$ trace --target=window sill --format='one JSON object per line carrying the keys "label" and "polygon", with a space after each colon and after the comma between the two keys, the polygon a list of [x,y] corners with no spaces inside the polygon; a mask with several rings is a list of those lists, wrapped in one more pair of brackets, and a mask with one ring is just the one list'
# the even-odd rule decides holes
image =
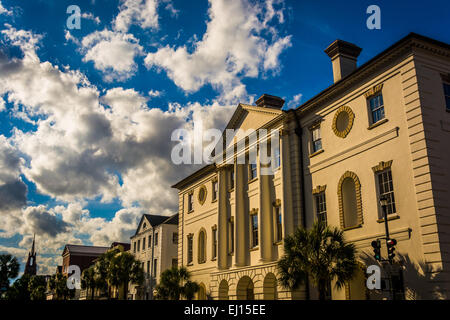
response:
{"label": "window sill", "polygon": [[232,188],[227,191],[230,193],[234,191],[234,188]]}
{"label": "window sill", "polygon": [[[399,219],[401,217],[397,214],[390,214],[387,219],[388,221],[395,220]],[[377,222],[380,223],[384,223],[385,219],[384,221],[384,218],[380,218],[382,219],[378,219]]]}
{"label": "window sill", "polygon": [[188,215],[189,214],[194,212],[193,208],[192,210],[187,211]]}
{"label": "window sill", "polygon": [[254,178],[248,181],[248,184],[250,184],[258,180],[257,176],[256,178]]}
{"label": "window sill", "polygon": [[360,224],[358,225],[344,228],[343,231],[354,230],[352,229],[362,228],[362,224]]}
{"label": "window sill", "polygon": [[187,263],[187,266],[191,266],[195,265],[191,262],[192,263]]}
{"label": "window sill", "polygon": [[199,260],[198,264],[202,264],[206,263],[206,261],[202,261],[200,262]]}
{"label": "window sill", "polygon": [[370,130],[379,126],[389,121],[387,120],[389,119],[385,118],[383,119],[378,121],[378,122],[371,124],[368,128],[368,130]]}
{"label": "window sill", "polygon": [[214,199],[210,202],[213,203],[217,202],[217,198],[215,199]]}
{"label": "window sill", "polygon": [[283,242],[283,240],[279,240],[281,241],[274,242],[274,246],[275,244],[277,246],[282,244]]}
{"label": "window sill", "polygon": [[317,156],[319,154],[323,153],[324,151],[324,149],[321,149],[309,155],[309,159],[310,158]]}
{"label": "window sill", "polygon": [[211,261],[216,261],[218,259],[216,258],[212,258]]}
{"label": "window sill", "polygon": [[259,247],[257,246],[255,247],[250,248],[249,252],[250,251],[255,251],[259,250]]}

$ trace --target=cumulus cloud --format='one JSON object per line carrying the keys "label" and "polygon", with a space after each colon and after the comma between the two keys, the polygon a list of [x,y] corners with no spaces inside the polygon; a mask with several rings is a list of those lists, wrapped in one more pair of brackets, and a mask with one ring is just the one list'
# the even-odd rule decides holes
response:
{"label": "cumulus cloud", "polygon": [[[209,17],[207,24],[207,29],[201,40],[195,40],[193,44],[194,52],[189,52],[187,46],[173,47],[167,46],[159,48],[156,52],[148,53],[145,59],[145,63],[148,68],[154,67],[165,70],[169,78],[173,80],[175,84],[187,92],[193,92],[208,84],[228,95],[222,97],[224,101],[233,101],[246,95],[246,88],[241,82],[242,77],[256,77],[263,71],[277,71],[279,67],[278,57],[291,43],[290,36],[280,37],[274,28],[268,25],[275,20],[279,22],[283,21],[282,9],[275,10],[273,0],[263,3],[244,0],[233,1],[219,0],[210,0]],[[269,40],[263,36],[270,33]]]}
{"label": "cumulus cloud", "polygon": [[91,13],[89,13],[85,12],[81,14],[81,17],[85,19],[90,20],[96,23],[96,24],[100,24],[101,21],[100,18],[95,16]]}
{"label": "cumulus cloud", "polygon": [[131,34],[116,32],[105,29],[105,30],[93,32],[82,39],[82,50],[85,54],[83,60],[85,62],[90,61],[94,62],[94,67],[103,72],[105,81],[110,82],[116,80],[123,81],[133,76],[137,69],[137,65],[135,61],[136,57],[143,54],[143,49],[138,40]]}
{"label": "cumulus cloud", "polygon": [[[191,130],[194,122],[202,121],[205,128],[223,128],[235,105],[220,105],[217,101],[206,105],[191,103],[186,105],[172,104],[165,110],[149,107],[148,100],[159,91],[151,90],[145,96],[136,90],[117,87],[102,92],[80,72],[69,68],[59,68],[48,62],[41,62],[36,52],[39,42],[26,43],[25,39],[41,39],[30,32],[9,28],[4,34],[10,44],[18,45],[27,54],[22,58],[10,58],[0,54],[0,96],[15,106],[20,106],[24,114],[40,118],[35,121],[35,129],[28,131],[15,130],[10,138],[0,136],[0,187],[0,197],[7,196],[10,202],[9,207],[0,207],[0,237],[11,237],[18,233],[29,239],[35,232],[42,252],[46,255],[59,255],[65,243],[107,245],[114,241],[128,241],[143,213],[172,215],[177,209],[177,192],[169,187],[194,170],[192,166],[175,166],[170,160],[171,149],[174,143],[170,141],[172,131],[179,128]],[[125,208],[117,211],[112,219],[91,216],[85,205],[88,199],[99,199],[104,202],[118,200]],[[26,186],[21,179],[22,175],[37,187],[37,192],[49,196],[62,204],[55,207],[26,203]],[[43,256],[42,260],[46,265],[44,270],[51,270],[58,262]],[[23,241],[22,246],[30,244]]]}
{"label": "cumulus cloud", "polygon": [[7,15],[12,15],[12,11],[10,11],[3,7],[2,3],[0,1],[0,15],[4,14]]}
{"label": "cumulus cloud", "polygon": [[139,25],[142,29],[151,28],[158,28],[158,13],[157,15],[158,0],[123,0],[119,8],[119,13],[116,17],[113,23],[115,30],[123,32],[127,32],[131,25]]}

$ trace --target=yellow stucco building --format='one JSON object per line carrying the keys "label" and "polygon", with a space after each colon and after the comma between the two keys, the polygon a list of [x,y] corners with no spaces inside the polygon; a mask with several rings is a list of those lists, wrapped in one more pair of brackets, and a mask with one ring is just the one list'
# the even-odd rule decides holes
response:
{"label": "yellow stucco building", "polygon": [[[201,284],[199,299],[292,299],[317,298],[317,291],[311,285],[292,293],[278,285],[276,263],[283,253],[283,238],[300,226],[310,227],[317,218],[344,230],[345,239],[355,244],[361,266],[357,276],[342,290],[331,289],[331,299],[382,299],[386,294],[376,294],[366,289],[365,266],[371,263],[372,250],[371,241],[384,236],[384,222],[379,202],[381,196],[388,199],[387,211],[391,236],[398,241],[396,255],[397,275],[402,283],[402,296],[407,299],[450,298],[450,202],[449,198],[450,160],[450,45],[411,33],[358,68],[357,59],[361,49],[353,44],[338,39],[325,50],[332,62],[334,84],[294,110],[283,111],[283,99],[268,95],[261,96],[254,106],[239,104],[226,128],[246,130],[270,129],[279,132],[279,148],[272,150],[273,175],[261,175],[260,160],[254,165],[236,161],[240,154],[248,155],[256,151],[258,161],[261,156],[261,143],[274,137],[259,135],[257,141],[239,136],[226,142],[223,154],[215,154],[215,163],[206,166],[174,185],[179,191],[178,262],[190,270],[194,280]],[[244,142],[245,148],[236,147]]]}

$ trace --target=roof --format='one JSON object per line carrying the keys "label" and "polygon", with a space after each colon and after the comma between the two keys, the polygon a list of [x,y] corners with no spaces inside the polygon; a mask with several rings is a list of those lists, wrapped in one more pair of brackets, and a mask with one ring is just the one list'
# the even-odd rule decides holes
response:
{"label": "roof", "polygon": [[77,245],[67,244],[64,249],[63,252],[63,256],[67,250],[70,254],[80,254],[85,255],[98,256],[106,252],[110,247],[93,246]]}
{"label": "roof", "polygon": [[121,245],[124,249],[124,251],[126,251],[130,250],[131,246],[130,243],[117,242],[113,242],[110,247],[110,249],[111,249],[117,246]]}
{"label": "roof", "polygon": [[171,186],[172,188],[181,189],[188,185],[193,179],[195,180],[208,174],[215,171],[216,169],[216,164],[214,163],[205,166],[196,171],[183,179],[175,184]]}
{"label": "roof", "polygon": [[[414,33],[409,33],[409,34],[392,45],[365,63],[357,68],[351,73],[333,84],[299,106],[295,110],[300,112],[314,105],[331,93],[337,91],[341,88],[344,88],[349,81],[360,77],[365,80],[364,74],[380,61],[390,56],[394,52],[403,47],[412,46],[414,40],[419,41],[427,42],[432,45],[440,47],[446,50],[450,50],[450,44],[445,43],[425,36]],[[450,57],[450,52],[446,54]]]}
{"label": "roof", "polygon": [[[150,225],[154,228],[162,224],[178,224],[178,218],[175,219],[175,215],[176,216],[178,217],[178,213],[172,216],[166,216],[158,215],[144,214],[142,217],[136,230],[135,235],[137,235],[140,228],[144,220],[144,217],[149,221]],[[176,223],[173,222],[177,221],[176,222]]]}

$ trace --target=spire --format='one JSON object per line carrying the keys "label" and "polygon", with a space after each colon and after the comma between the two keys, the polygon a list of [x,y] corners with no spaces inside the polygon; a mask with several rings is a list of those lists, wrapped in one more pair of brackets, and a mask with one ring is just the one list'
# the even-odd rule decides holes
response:
{"label": "spire", "polygon": [[31,255],[35,255],[35,235],[34,233],[33,239],[31,253]]}
{"label": "spire", "polygon": [[25,266],[24,274],[35,275],[36,275],[37,269],[36,261],[35,242],[35,233],[33,237],[32,247],[29,253],[26,265]]}

